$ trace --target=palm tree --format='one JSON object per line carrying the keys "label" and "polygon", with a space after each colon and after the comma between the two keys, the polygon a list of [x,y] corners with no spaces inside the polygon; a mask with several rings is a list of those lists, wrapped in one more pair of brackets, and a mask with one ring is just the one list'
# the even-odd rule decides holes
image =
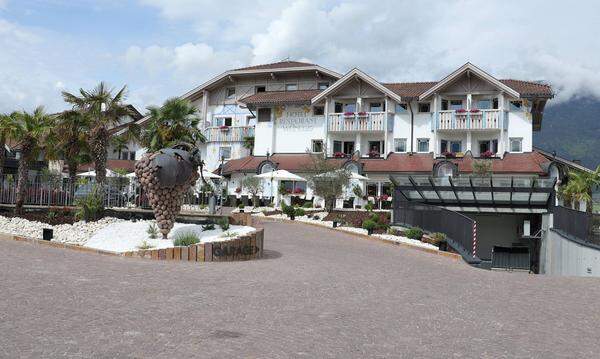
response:
{"label": "palm tree", "polygon": [[71,183],[75,183],[77,179],[77,171],[79,164],[89,161],[89,152],[87,144],[88,138],[88,127],[87,118],[80,112],[73,110],[69,110],[63,112],[56,116],[55,120],[55,124],[49,140],[51,144],[48,148],[49,152],[48,155],[52,157],[64,158],[68,166],[69,176]]}
{"label": "palm tree", "polygon": [[593,210],[592,195],[593,190],[596,186],[600,186],[600,166],[598,166],[595,171],[591,172],[575,171],[568,173],[568,182],[560,190],[560,194],[567,203],[573,205],[573,201],[576,201],[576,209],[579,209],[579,202],[586,202],[586,211],[591,214]]}
{"label": "palm tree", "polygon": [[111,143],[113,148],[113,152],[118,153],[119,160],[121,157],[121,152],[129,149],[127,143],[128,145],[129,139],[124,136],[115,136],[111,138]]}
{"label": "palm tree", "polygon": [[148,152],[155,152],[166,147],[171,147],[180,143],[187,143],[193,145],[206,141],[198,127],[199,123],[199,119],[197,115],[197,109],[186,100],[178,98],[172,98],[165,101],[162,107],[148,107],[150,119],[148,124],[141,132],[140,136],[140,141],[143,146],[147,148]]}
{"label": "palm tree", "polygon": [[5,146],[6,148],[6,143],[9,137],[11,129],[11,124],[12,120],[10,115],[0,114],[0,184],[3,177],[4,166],[6,157]]}
{"label": "palm tree", "polygon": [[23,206],[27,187],[29,168],[32,161],[35,160],[44,147],[44,143],[51,127],[51,117],[45,113],[44,109],[41,106],[35,109],[33,113],[23,112],[14,113],[11,117],[12,122],[10,135],[16,142],[21,151],[21,157],[19,163],[15,212],[19,214],[23,214]]}
{"label": "palm tree", "polygon": [[104,184],[106,177],[107,150],[110,136],[109,129],[118,124],[122,117],[130,114],[130,110],[123,102],[126,97],[126,85],[114,94],[112,88],[111,90],[103,81],[91,91],[80,89],[80,95],[76,95],[65,91],[62,92],[63,98],[66,102],[72,104],[74,109],[82,113],[87,119],[89,126],[89,138],[88,143],[93,160],[96,174],[96,181],[100,184]]}

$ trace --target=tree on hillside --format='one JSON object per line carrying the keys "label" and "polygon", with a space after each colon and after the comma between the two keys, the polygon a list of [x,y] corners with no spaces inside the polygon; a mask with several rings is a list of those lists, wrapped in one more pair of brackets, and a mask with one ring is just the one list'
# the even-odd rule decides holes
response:
{"label": "tree on hillside", "polygon": [[139,136],[141,144],[150,152],[155,152],[163,148],[171,147],[180,143],[185,143],[195,146],[205,141],[205,138],[199,128],[199,118],[197,115],[197,109],[186,100],[178,98],[172,98],[165,101],[161,107],[157,107],[153,106],[148,108],[150,118],[147,125],[141,130]]}
{"label": "tree on hillside", "polygon": [[45,113],[43,107],[38,107],[31,113],[25,111],[14,113],[11,117],[10,135],[17,143],[16,147],[20,148],[21,156],[19,163],[15,212],[19,214],[23,214],[23,208],[28,181],[29,168],[31,164],[38,156],[44,147],[45,141],[49,133],[51,126],[51,117]]}
{"label": "tree on hillside", "polygon": [[73,105],[73,109],[82,113],[87,119],[89,127],[89,133],[88,142],[95,168],[96,176],[96,181],[101,184],[105,183],[106,174],[107,150],[110,136],[109,131],[110,128],[119,124],[120,120],[123,116],[130,115],[130,111],[126,104],[123,103],[126,97],[126,85],[115,93],[103,81],[91,91],[80,89],[78,95],[63,91],[62,94],[65,101]]}

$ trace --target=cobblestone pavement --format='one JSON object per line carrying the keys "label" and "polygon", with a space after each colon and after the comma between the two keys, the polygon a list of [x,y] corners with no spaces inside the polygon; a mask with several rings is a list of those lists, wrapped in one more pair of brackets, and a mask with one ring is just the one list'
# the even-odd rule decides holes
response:
{"label": "cobblestone pavement", "polygon": [[600,279],[551,277],[479,270],[447,258],[301,224],[265,222],[267,258],[255,261],[228,263],[159,262],[132,258],[112,257],[10,241],[0,240],[0,358],[45,357],[280,358],[429,358],[600,357]]}

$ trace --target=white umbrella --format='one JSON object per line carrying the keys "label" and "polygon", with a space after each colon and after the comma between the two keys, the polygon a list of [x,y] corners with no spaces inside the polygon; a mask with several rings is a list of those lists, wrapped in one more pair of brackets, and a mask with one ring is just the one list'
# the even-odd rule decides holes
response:
{"label": "white umbrella", "polygon": [[212,172],[205,170],[204,169],[201,173],[204,178],[207,179],[222,179],[223,177]]}
{"label": "white umbrella", "polygon": [[[96,173],[93,169],[89,171],[77,174],[77,176],[84,177],[96,177]],[[113,171],[109,169],[106,169],[106,177],[116,177],[119,175]]]}
{"label": "white umbrella", "polygon": [[285,170],[275,170],[277,171],[268,172],[258,175],[256,175],[256,177],[264,179],[269,179],[281,181],[305,181],[307,180],[297,175]]}

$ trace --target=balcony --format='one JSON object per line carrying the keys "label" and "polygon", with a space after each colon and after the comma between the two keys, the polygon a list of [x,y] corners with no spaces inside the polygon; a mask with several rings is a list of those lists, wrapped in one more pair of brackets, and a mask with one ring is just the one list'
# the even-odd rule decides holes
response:
{"label": "balcony", "polygon": [[389,114],[386,112],[361,112],[357,113],[334,113],[328,115],[328,131],[333,132],[382,132],[386,130],[386,121],[388,121],[387,125],[387,129],[391,131],[392,129],[393,114]]}
{"label": "balcony", "polygon": [[507,129],[508,121],[507,122],[508,116],[506,111],[496,110],[487,110],[469,111],[461,112],[453,110],[448,111],[440,111],[435,113],[433,119],[435,123],[437,130],[491,130]]}
{"label": "balcony", "polygon": [[243,141],[245,137],[254,137],[254,126],[228,126],[226,127],[207,127],[204,132],[205,137],[207,142],[239,142]]}

